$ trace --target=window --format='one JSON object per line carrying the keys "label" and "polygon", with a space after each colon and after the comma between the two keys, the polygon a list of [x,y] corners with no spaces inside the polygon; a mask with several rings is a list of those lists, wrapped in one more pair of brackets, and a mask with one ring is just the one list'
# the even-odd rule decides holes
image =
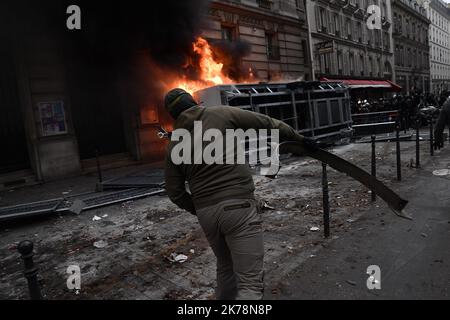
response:
{"label": "window", "polygon": [[347,19],[346,22],[346,27],[347,39],[352,40],[352,24],[350,19]]}
{"label": "window", "polygon": [[318,30],[323,32],[327,32],[327,12],[324,8],[320,7],[319,10],[319,22],[318,20],[319,26]]}
{"label": "window", "polygon": [[350,53],[350,75],[352,75],[353,77],[355,68],[355,63],[354,54],[352,53]]}
{"label": "window", "polygon": [[222,26],[221,29],[222,36],[222,40],[225,40],[231,42],[234,40],[235,36],[235,28],[233,27],[226,26]]}
{"label": "window", "polygon": [[360,57],[360,69],[361,67],[360,72],[361,76],[364,76],[364,66],[365,64],[364,59],[364,55],[361,54]]}
{"label": "window", "polygon": [[268,33],[266,33],[266,50],[267,56],[269,60],[280,60],[279,48],[277,44],[278,43],[277,39],[276,34]]}
{"label": "window", "polygon": [[271,2],[273,1],[267,0],[257,0],[257,2],[260,8],[267,9],[271,10]]}
{"label": "window", "polygon": [[343,70],[343,59],[342,52],[343,51],[339,50],[337,52],[337,58],[338,70],[338,74],[341,75]]}
{"label": "window", "polygon": [[338,36],[340,36],[340,19],[339,15],[335,13],[333,17],[335,33]]}
{"label": "window", "polygon": [[356,36],[357,38],[356,40],[360,43],[362,43],[363,42],[362,33],[363,30],[361,22],[357,22]]}

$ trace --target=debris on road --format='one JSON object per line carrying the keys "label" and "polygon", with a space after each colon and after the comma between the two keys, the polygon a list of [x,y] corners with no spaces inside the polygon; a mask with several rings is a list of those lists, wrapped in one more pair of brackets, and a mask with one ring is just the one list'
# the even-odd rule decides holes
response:
{"label": "debris on road", "polygon": [[100,240],[93,243],[94,247],[99,248],[99,249],[104,248],[108,246],[108,243],[107,242],[103,240]]}
{"label": "debris on road", "polygon": [[450,169],[439,169],[441,170],[437,170],[433,171],[433,175],[438,176],[445,176],[450,175]]}
{"label": "debris on road", "polygon": [[263,209],[272,210],[276,210],[275,208],[267,204],[269,203],[265,202],[264,202],[262,207]]}
{"label": "debris on road", "polygon": [[171,262],[173,262],[184,263],[186,260],[187,262],[188,257],[187,256],[183,254],[171,253],[169,257],[166,258]]}
{"label": "debris on road", "polygon": [[353,286],[356,286],[356,282],[355,282],[351,280],[346,280],[347,283]]}

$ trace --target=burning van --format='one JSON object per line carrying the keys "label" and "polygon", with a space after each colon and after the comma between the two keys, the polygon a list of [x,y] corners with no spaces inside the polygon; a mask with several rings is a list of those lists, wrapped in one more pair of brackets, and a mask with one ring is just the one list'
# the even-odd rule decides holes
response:
{"label": "burning van", "polygon": [[348,88],[340,82],[305,82],[300,82],[245,84],[236,84],[218,85],[199,90],[194,95],[197,101],[206,107],[221,105],[231,106],[264,114],[287,123],[303,135],[325,143],[331,143],[349,139],[352,135],[352,123]]}

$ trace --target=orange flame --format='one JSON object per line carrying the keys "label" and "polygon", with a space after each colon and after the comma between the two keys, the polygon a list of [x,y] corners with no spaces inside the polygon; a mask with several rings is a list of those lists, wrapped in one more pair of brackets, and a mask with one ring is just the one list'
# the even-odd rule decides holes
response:
{"label": "orange flame", "polygon": [[198,37],[196,41],[193,44],[193,51],[200,56],[200,60],[199,64],[200,68],[200,73],[199,75],[201,80],[189,80],[185,78],[177,80],[174,85],[192,94],[197,91],[210,86],[233,83],[234,82],[222,73],[223,64],[215,61],[213,58],[213,52],[208,42],[204,38]]}

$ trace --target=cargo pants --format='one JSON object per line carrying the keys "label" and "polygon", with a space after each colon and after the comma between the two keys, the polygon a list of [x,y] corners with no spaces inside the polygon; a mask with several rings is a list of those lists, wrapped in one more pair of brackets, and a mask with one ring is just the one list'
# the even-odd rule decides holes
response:
{"label": "cargo pants", "polygon": [[264,249],[263,240],[262,220],[257,205],[257,201],[252,199],[232,199],[204,208],[197,210],[197,215],[200,224],[217,259],[217,280],[216,299],[223,300],[243,299],[254,300],[262,299],[264,287],[263,280],[264,275],[263,268]]}

